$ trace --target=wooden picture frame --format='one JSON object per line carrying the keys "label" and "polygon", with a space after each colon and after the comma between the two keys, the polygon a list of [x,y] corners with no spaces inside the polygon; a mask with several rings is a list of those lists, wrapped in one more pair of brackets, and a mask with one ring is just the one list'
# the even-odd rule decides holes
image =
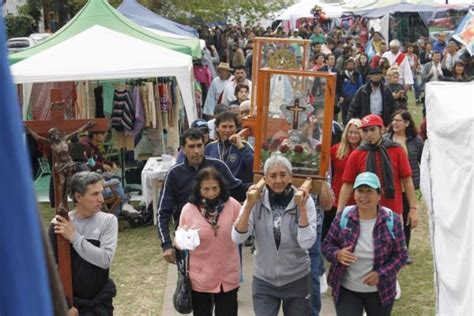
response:
{"label": "wooden picture frame", "polygon": [[[284,141],[291,138],[291,133],[296,132],[300,135],[297,126],[307,124],[313,118],[316,111],[323,115],[319,127],[322,133],[320,141],[315,149],[309,145],[301,152],[296,153],[298,143],[293,147],[294,153],[288,157],[294,166],[293,173],[294,184],[298,184],[309,178],[313,180],[311,191],[315,193],[319,192],[321,180],[325,180],[329,169],[332,127],[334,112],[336,78],[335,74],[323,72],[316,72],[304,70],[289,70],[264,68],[258,70],[258,90],[256,102],[256,116],[243,119],[243,127],[249,127],[255,139],[255,150],[253,170],[255,175],[254,180],[258,181],[263,173],[263,164],[269,152],[277,151],[277,148],[269,149],[267,140],[276,133],[288,134],[282,137]],[[304,93],[300,96],[294,98],[295,102],[294,106],[283,104],[280,108],[282,112],[278,118],[270,111],[272,99],[272,91],[271,82],[276,80],[277,76],[282,76],[288,81],[298,82],[294,85],[298,90],[299,84]],[[295,115],[300,115],[298,108],[300,100],[307,98],[310,94],[308,87],[313,86],[316,81],[324,90],[319,99],[319,105],[315,102],[305,105],[307,113],[304,122],[294,116],[289,120],[285,109],[297,110]],[[297,155],[301,154],[298,159],[298,163],[295,163]],[[274,88],[273,95],[279,92]],[[309,129],[312,138],[313,130]],[[292,95],[298,95],[294,90]],[[295,166],[301,164],[307,167]],[[316,160],[320,163],[315,164]]]}

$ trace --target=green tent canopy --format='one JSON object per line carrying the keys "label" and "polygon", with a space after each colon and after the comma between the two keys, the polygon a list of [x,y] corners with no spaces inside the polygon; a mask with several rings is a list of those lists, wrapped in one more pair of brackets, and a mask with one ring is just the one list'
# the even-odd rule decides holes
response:
{"label": "green tent canopy", "polygon": [[108,3],[107,0],[89,0],[87,3],[76,16],[47,40],[29,49],[13,54],[9,55],[10,64],[14,64],[24,59],[34,55],[44,50],[54,46],[71,37],[78,34],[95,25],[100,25],[107,28],[157,45],[166,48],[186,54],[196,58],[201,58],[201,52],[200,43],[198,39],[183,39],[169,38],[158,35],[136,24],[121,14]]}

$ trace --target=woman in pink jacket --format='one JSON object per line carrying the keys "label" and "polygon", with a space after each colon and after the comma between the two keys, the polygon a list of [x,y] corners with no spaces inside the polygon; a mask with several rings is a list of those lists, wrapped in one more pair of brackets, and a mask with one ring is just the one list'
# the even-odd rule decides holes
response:
{"label": "woman in pink jacket", "polygon": [[229,195],[228,189],[221,175],[216,169],[210,167],[200,170],[196,176],[193,191],[189,202],[182,209],[179,226],[185,229],[198,229],[200,244],[196,249],[189,252],[189,272],[192,290],[192,299],[193,315],[198,316],[212,316],[212,310],[215,305],[215,316],[232,316],[237,315],[238,306],[237,299],[240,277],[240,262],[238,249],[231,239],[231,230],[238,216],[241,205]]}

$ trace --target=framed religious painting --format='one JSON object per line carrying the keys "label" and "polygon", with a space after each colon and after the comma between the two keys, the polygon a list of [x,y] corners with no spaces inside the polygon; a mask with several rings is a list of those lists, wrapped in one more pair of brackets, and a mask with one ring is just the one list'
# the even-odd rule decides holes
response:
{"label": "framed religious painting", "polygon": [[255,114],[256,110],[255,106],[258,92],[258,85],[260,73],[259,69],[263,68],[293,70],[304,70],[308,69],[311,46],[311,41],[307,40],[297,39],[261,37],[255,37],[252,41],[253,48],[252,65],[252,86],[250,100],[251,98],[251,114]]}
{"label": "framed religious painting", "polygon": [[313,180],[312,189],[314,193],[318,192],[320,187],[318,181],[326,179],[330,161],[330,153],[335,96],[336,76],[330,73],[301,70],[289,70],[264,68],[259,70],[258,83],[256,123],[252,130],[255,137],[254,173],[258,179],[263,173],[264,162],[276,151],[289,159],[292,163],[294,184],[297,185],[309,178]]}

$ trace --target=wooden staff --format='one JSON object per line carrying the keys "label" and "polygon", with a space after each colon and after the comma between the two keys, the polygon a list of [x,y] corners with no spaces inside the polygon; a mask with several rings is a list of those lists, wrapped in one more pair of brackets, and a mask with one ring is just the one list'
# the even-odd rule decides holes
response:
{"label": "wooden staff", "polygon": [[249,191],[248,195],[253,198],[257,198],[259,194],[260,194],[262,190],[265,185],[265,181],[263,177],[262,177],[251,191]]}
{"label": "wooden staff", "polygon": [[304,194],[304,191],[308,191],[311,189],[312,185],[312,180],[311,178],[307,178],[300,187],[295,194],[294,197],[296,204],[298,204],[302,202]]}

